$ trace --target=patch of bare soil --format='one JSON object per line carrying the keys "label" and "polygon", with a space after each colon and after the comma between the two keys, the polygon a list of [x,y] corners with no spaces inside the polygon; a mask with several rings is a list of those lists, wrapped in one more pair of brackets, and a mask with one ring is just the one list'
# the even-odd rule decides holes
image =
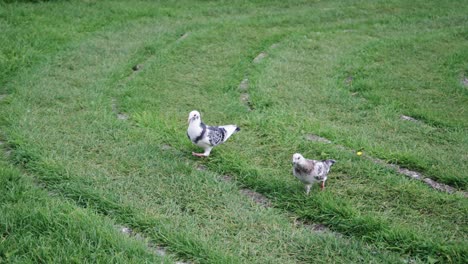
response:
{"label": "patch of bare soil", "polygon": [[183,40],[189,36],[189,32],[185,32],[187,33],[182,34],[177,41],[178,42]]}
{"label": "patch of bare soil", "polygon": [[270,48],[273,49],[277,48],[279,45],[279,43],[275,43],[273,44],[272,44]]}
{"label": "patch of bare soil", "polygon": [[138,64],[132,67],[133,72],[134,71],[138,71],[142,69],[143,67],[143,65],[142,64]]}
{"label": "patch of bare soil", "polygon": [[198,165],[197,165],[196,169],[200,171],[206,171],[208,169],[207,166],[203,165],[204,164],[200,164]]}
{"label": "patch of bare soil", "polygon": [[349,85],[352,84],[353,78],[353,76],[349,76],[345,79],[344,83],[345,81],[345,84]]}
{"label": "patch of bare soil", "polygon": [[230,175],[222,175],[221,180],[227,182],[231,182],[233,181],[233,177]]}
{"label": "patch of bare soil", "polygon": [[302,226],[305,228],[314,232],[330,232],[330,231],[325,225],[321,224],[312,224],[302,223]]}
{"label": "patch of bare soil", "polygon": [[468,77],[465,75],[464,74],[461,78],[461,81],[462,85],[467,86],[468,86]]}
{"label": "patch of bare soil", "polygon": [[239,85],[239,87],[238,87],[240,91],[244,91],[248,90],[249,85],[249,81],[246,77],[245,79],[243,79]]}
{"label": "patch of bare soil", "polygon": [[242,193],[242,194],[250,198],[256,203],[264,207],[270,207],[272,206],[270,201],[268,198],[261,194],[252,190],[247,188],[244,188],[239,191]]}
{"label": "patch of bare soil", "polygon": [[119,111],[118,109],[117,100],[114,98],[112,98],[112,111],[116,114],[117,118],[117,119],[122,120],[126,120],[130,117],[128,115],[124,113]]}
{"label": "patch of bare soil", "polygon": [[331,143],[331,141],[325,138],[318,136],[314,134],[308,134],[304,136],[306,137],[305,138],[310,141],[322,142],[327,143]]}
{"label": "patch of bare soil", "polygon": [[253,110],[253,106],[250,100],[250,98],[249,94],[244,92],[245,93],[241,93],[240,98],[241,101],[247,106],[250,111]]}
{"label": "patch of bare soil", "polygon": [[402,120],[414,122],[420,122],[420,121],[412,117],[404,115],[401,115],[400,118]]}
{"label": "patch of bare soil", "polygon": [[249,94],[247,93],[242,93],[240,96],[241,101],[246,102],[250,101],[249,100]]}
{"label": "patch of bare soil", "polygon": [[117,116],[118,119],[121,120],[127,120],[129,118],[128,115],[127,115],[123,113],[118,113]]}
{"label": "patch of bare soil", "polygon": [[256,56],[253,61],[253,63],[258,63],[264,59],[266,56],[267,58],[267,54],[266,52],[262,52]]}
{"label": "patch of bare soil", "polygon": [[[456,189],[450,186],[443,184],[437,182],[429,178],[424,178],[423,181],[424,182],[433,188],[437,190],[445,192],[452,193],[456,192]],[[468,193],[464,192],[465,197],[468,197]]]}
{"label": "patch of bare soil", "polygon": [[[155,254],[159,256],[164,256],[168,254],[166,248],[161,246],[159,246],[151,242],[150,240],[139,233],[133,231],[131,228],[122,226],[116,226],[116,228],[118,228],[120,232],[137,240],[145,242],[148,249]],[[175,263],[184,264],[188,264],[191,262],[186,262],[178,261]]]}
{"label": "patch of bare soil", "polygon": [[391,164],[390,166],[396,169],[399,173],[407,176],[413,179],[415,179],[420,180],[424,178],[422,174],[418,172],[414,171]]}
{"label": "patch of bare soil", "polygon": [[162,150],[168,150],[172,148],[171,146],[167,144],[163,144],[161,147]]}

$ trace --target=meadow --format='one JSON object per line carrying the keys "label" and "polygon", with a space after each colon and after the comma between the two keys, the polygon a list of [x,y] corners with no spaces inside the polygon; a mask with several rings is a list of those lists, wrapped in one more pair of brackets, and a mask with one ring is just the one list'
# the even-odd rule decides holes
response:
{"label": "meadow", "polygon": [[[468,2],[460,0],[424,1],[382,0],[318,1],[110,1],[22,1],[0,0],[0,237],[0,263],[464,263],[468,257]],[[190,155],[200,150],[186,138],[188,112],[199,110],[205,123],[212,125],[236,124],[242,129],[204,159]],[[315,185],[307,197],[301,183],[292,175],[291,157],[296,151],[312,159],[336,159],[324,191]],[[405,172],[417,173],[418,177],[409,177]]]}

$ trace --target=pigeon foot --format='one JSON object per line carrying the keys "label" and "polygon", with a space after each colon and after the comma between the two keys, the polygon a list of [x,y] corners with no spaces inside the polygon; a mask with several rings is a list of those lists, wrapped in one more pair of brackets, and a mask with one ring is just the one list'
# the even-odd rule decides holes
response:
{"label": "pigeon foot", "polygon": [[192,152],[192,155],[195,156],[201,157],[205,157],[207,156],[203,153],[198,153]]}

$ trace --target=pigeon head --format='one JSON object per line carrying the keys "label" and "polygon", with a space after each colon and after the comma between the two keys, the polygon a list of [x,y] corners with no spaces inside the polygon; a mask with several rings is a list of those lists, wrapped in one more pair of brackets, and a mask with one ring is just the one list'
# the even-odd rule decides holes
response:
{"label": "pigeon head", "polygon": [[297,153],[293,154],[292,162],[293,164],[297,164],[301,163],[305,160],[303,156],[301,154]]}
{"label": "pigeon head", "polygon": [[198,111],[194,110],[195,111],[192,111],[189,113],[188,122],[189,123],[195,120],[199,120],[201,117],[200,113]]}

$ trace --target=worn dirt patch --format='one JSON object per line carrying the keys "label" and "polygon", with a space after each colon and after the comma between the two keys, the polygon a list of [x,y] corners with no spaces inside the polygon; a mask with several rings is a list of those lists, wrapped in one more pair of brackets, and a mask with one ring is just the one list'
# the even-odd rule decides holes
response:
{"label": "worn dirt patch", "polygon": [[253,61],[253,63],[258,63],[264,59],[266,56],[267,58],[267,54],[266,52],[262,52],[256,56]]}
{"label": "worn dirt patch", "polygon": [[303,228],[310,231],[311,232],[320,234],[321,233],[326,233],[333,234],[336,236],[343,236],[339,233],[338,233],[331,231],[328,227],[323,224],[312,223],[306,222],[303,221],[298,219],[294,219],[293,224],[294,227],[299,228]]}
{"label": "worn dirt patch", "polygon": [[468,86],[468,77],[465,75],[464,74],[461,78],[461,84],[465,86]]}
{"label": "worn dirt patch", "polygon": [[208,169],[207,166],[203,165],[204,164],[200,164],[198,165],[197,165],[196,169],[200,171],[206,171]]}
{"label": "worn dirt patch", "polygon": [[[155,254],[159,256],[166,256],[168,253],[166,248],[155,244],[151,242],[148,238],[146,238],[138,232],[134,232],[131,228],[123,226],[116,226],[117,229],[122,233],[139,241],[141,241],[145,242],[148,249]],[[178,261],[175,263],[184,264],[188,264],[192,262],[186,262]]]}
{"label": "worn dirt patch", "polygon": [[233,177],[229,175],[222,175],[221,180],[227,182],[231,182],[233,181]]}
{"label": "worn dirt patch", "polygon": [[242,193],[242,194],[250,198],[256,203],[264,207],[270,207],[272,206],[270,201],[268,198],[261,194],[252,190],[247,188],[244,188],[239,191]]}
{"label": "worn dirt patch", "polygon": [[249,94],[247,93],[242,93],[240,96],[241,101],[246,102],[250,101],[249,100]]}
{"label": "worn dirt patch", "polygon": [[345,84],[349,85],[352,84],[353,80],[353,76],[349,76],[344,80]]}
{"label": "worn dirt patch", "polygon": [[249,80],[246,78],[242,80],[238,87],[239,90],[244,91],[248,90],[249,86]]}
{"label": "worn dirt patch", "polygon": [[389,165],[389,166],[394,168],[401,174],[403,174],[411,178],[415,179],[420,180],[424,178],[421,173],[404,168],[402,168],[396,165],[390,164]]}
{"label": "worn dirt patch", "polygon": [[177,42],[178,40],[178,42],[183,40],[188,37],[190,33],[188,32],[187,32],[183,34],[178,38]]}
{"label": "worn dirt patch", "polygon": [[307,229],[311,231],[319,233],[330,232],[330,231],[325,225],[321,224],[310,224],[302,223],[302,226]]}
{"label": "worn dirt patch", "polygon": [[134,71],[138,71],[142,69],[143,67],[143,65],[142,64],[138,64],[132,67],[133,72]]}
{"label": "worn dirt patch", "polygon": [[112,105],[112,110],[116,115],[117,119],[122,120],[126,120],[130,117],[128,115],[124,113],[119,111],[118,108],[117,100],[114,98],[112,98],[112,102],[111,107]]}
{"label": "worn dirt patch", "polygon": [[241,101],[247,106],[250,111],[255,109],[253,107],[253,106],[250,100],[250,97],[248,93],[241,93],[240,98]]}
{"label": "worn dirt patch", "polygon": [[167,144],[163,144],[161,147],[162,150],[168,150],[172,148],[171,146]]}
{"label": "worn dirt patch", "polygon": [[270,48],[273,49],[277,48],[278,47],[280,43],[275,43],[273,44],[272,44]]}
{"label": "worn dirt patch", "polygon": [[309,140],[310,141],[322,142],[327,143],[332,143],[331,141],[327,139],[314,134],[307,134],[306,136],[305,134],[305,139]]}
{"label": "worn dirt patch", "polygon": [[[443,184],[437,182],[429,178],[424,178],[423,181],[424,182],[433,188],[437,190],[445,192],[452,193],[456,192],[456,189],[450,186]],[[468,197],[468,193],[464,192],[465,197]]]}
{"label": "worn dirt patch", "polygon": [[420,121],[412,117],[404,115],[401,115],[400,118],[402,120],[414,122],[420,122]]}
{"label": "worn dirt patch", "polygon": [[126,114],[122,113],[118,113],[117,116],[118,119],[121,120],[126,120],[130,117]]}

